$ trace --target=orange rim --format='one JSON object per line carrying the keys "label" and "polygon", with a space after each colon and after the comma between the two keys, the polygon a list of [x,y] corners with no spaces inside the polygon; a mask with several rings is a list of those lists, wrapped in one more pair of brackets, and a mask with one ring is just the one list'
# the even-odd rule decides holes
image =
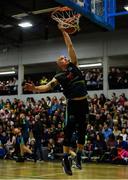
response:
{"label": "orange rim", "polygon": [[[74,10],[66,6],[63,7],[59,7],[52,12],[52,16],[53,15],[58,12],[72,11]],[[82,15],[78,13],[76,14],[72,15],[74,16],[79,17]]]}
{"label": "orange rim", "polygon": [[66,6],[63,7],[59,7],[54,11],[63,11],[61,12],[65,11],[69,11],[74,10]]}

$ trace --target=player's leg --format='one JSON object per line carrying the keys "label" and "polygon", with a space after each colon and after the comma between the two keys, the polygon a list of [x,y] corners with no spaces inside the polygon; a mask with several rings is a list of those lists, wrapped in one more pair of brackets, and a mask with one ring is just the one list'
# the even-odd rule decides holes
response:
{"label": "player's leg", "polygon": [[68,118],[67,123],[64,129],[64,135],[63,150],[63,156],[62,163],[65,173],[69,175],[72,175],[71,166],[69,158],[70,152],[70,147],[72,135],[75,129],[75,120],[73,114],[72,116],[73,111],[72,109],[73,107],[71,102],[68,102],[68,108],[67,110],[68,114]]}
{"label": "player's leg", "polygon": [[86,109],[85,111],[86,103],[86,99],[82,100],[77,104],[79,105],[78,108],[76,116],[77,120],[77,124],[78,124],[77,128],[78,132],[78,139],[77,150],[76,154],[77,152],[76,161],[76,166],[80,169],[82,169],[81,162],[81,158],[82,152],[84,148],[85,139],[86,125]]}
{"label": "player's leg", "polygon": [[69,159],[70,153],[70,141],[72,134],[74,130],[73,125],[72,126],[69,122],[67,125],[68,126],[66,126],[64,131],[65,135],[64,139],[63,152],[63,156],[62,163],[64,170],[65,173],[69,175],[72,175],[71,164]]}

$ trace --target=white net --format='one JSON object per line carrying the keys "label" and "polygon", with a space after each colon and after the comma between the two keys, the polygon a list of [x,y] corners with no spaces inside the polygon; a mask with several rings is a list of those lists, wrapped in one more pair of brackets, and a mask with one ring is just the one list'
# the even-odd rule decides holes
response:
{"label": "white net", "polygon": [[79,14],[75,11],[71,9],[66,7],[61,7],[63,8],[59,8],[53,12],[51,16],[53,20],[54,19],[57,23],[58,22],[61,27],[65,29],[70,28],[74,28],[79,31],[79,20],[81,15]]}

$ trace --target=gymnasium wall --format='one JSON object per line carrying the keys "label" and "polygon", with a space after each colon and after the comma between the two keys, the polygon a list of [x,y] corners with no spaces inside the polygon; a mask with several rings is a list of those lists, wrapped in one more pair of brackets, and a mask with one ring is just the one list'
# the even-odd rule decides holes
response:
{"label": "gymnasium wall", "polygon": [[[58,55],[62,54],[67,55],[67,51],[63,40],[61,37],[57,39],[42,40],[33,42],[25,43],[24,43],[23,47],[15,48],[7,48],[7,51],[0,51],[0,67],[7,66],[22,64],[31,64],[47,62],[51,62],[55,61],[58,56]],[[105,52],[106,52],[108,56],[123,55],[124,55],[128,54],[128,40],[127,42],[128,37],[128,33],[126,32],[115,32],[117,33],[108,32],[106,33],[93,34],[85,35],[77,35],[72,37],[72,40],[74,44],[78,57],[78,59],[99,58],[103,57],[104,53]]]}

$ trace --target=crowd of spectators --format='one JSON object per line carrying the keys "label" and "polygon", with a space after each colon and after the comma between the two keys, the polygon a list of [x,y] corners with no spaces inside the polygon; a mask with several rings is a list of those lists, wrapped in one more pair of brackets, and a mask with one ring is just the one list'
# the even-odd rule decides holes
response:
{"label": "crowd of spectators", "polygon": [[[110,69],[108,75],[108,79],[109,89],[128,89],[128,69],[126,68],[122,68],[110,67]],[[83,74],[85,78],[85,80],[87,84],[87,90],[103,90],[103,69],[101,68],[89,68],[91,69],[86,69],[82,70]],[[43,78],[45,82],[47,82],[51,80],[54,74],[54,73],[47,77],[47,75],[42,77],[42,79],[39,79],[33,82],[37,85],[41,85],[42,84],[42,80]],[[60,86],[59,86],[54,89],[54,92],[59,92],[63,90]],[[30,81],[30,80],[31,79],[27,80]],[[26,93],[25,91],[24,93]],[[27,93],[29,93],[28,91]]]}
{"label": "crowd of spectators", "polygon": [[[108,79],[109,89],[128,89],[128,69],[126,68],[122,68],[110,67],[110,69],[108,75]],[[83,74],[84,77],[87,85],[87,89],[88,91],[93,90],[103,90],[103,69],[101,68],[92,68],[88,69],[82,70]],[[3,79],[0,79],[0,94],[3,95],[16,95],[18,90],[18,81],[16,77],[12,77],[8,78],[4,77],[4,81]],[[36,85],[42,85],[47,83],[52,79],[55,74],[55,72],[50,72],[52,73],[37,74],[25,75],[25,78],[23,84],[26,82],[30,83],[34,83]],[[62,92],[63,90],[61,86],[59,85],[57,86],[56,86],[52,92]],[[32,94],[33,92],[24,91],[24,88],[23,90],[23,94]]]}
{"label": "crowd of spectators", "polygon": [[111,68],[110,69],[110,73],[109,71],[108,77],[109,89],[127,89],[128,87],[128,69],[126,68],[117,68],[113,67]]}
{"label": "crowd of spectators", "polygon": [[87,90],[102,90],[103,88],[103,69],[98,68],[94,68],[92,69],[84,70],[83,73],[84,73],[85,79],[87,83]]}
{"label": "crowd of spectators", "polygon": [[[36,86],[43,85],[47,84],[48,82],[52,80],[52,79],[55,74],[56,73],[48,73],[43,75],[39,74],[34,74],[34,76],[31,75],[30,77],[30,75],[25,77],[23,84],[24,85],[26,83],[34,83]],[[51,91],[54,92],[62,92],[62,89],[60,85],[58,85]],[[23,94],[31,94],[36,92],[25,91],[23,88]],[[50,90],[49,93],[51,92]]]}
{"label": "crowd of spectators", "polygon": [[[37,101],[32,98],[28,97],[25,102],[19,99],[15,99],[11,102],[8,98],[6,101],[0,100],[0,157],[3,158],[12,159],[18,155],[17,149],[18,143],[22,143],[32,151],[34,155],[35,148],[34,144],[38,144],[36,148],[39,148],[39,142],[37,142],[38,138],[40,139],[40,142],[43,147],[47,147],[49,159],[56,159],[58,153],[62,153],[62,147],[64,135],[63,130],[66,114],[66,101],[64,96],[58,99],[55,95],[53,98],[48,97],[45,99],[43,98]],[[118,98],[113,92],[111,99],[107,99],[102,93],[99,98],[95,93],[94,97],[88,97],[89,107],[90,112],[87,117],[85,129],[86,133],[86,137],[84,149],[83,154],[83,160],[86,156],[86,161],[92,161],[94,157],[97,157],[98,161],[108,161],[113,162],[128,158],[128,105],[126,96],[122,93]],[[73,135],[72,142],[72,149],[75,150],[77,141],[77,128]],[[15,133],[15,129],[20,129],[20,135]],[[35,159],[33,156],[27,155],[27,158]],[[38,156],[42,161],[43,157],[41,154]]]}
{"label": "crowd of spectators", "polygon": [[[102,93],[99,98],[95,93],[94,98],[90,98],[89,102],[90,106],[90,113],[86,131],[87,133],[87,144],[85,146],[85,153],[89,153],[88,157],[90,160],[90,156],[98,156],[98,160],[103,161],[118,161],[121,159],[128,158],[128,153],[127,155],[128,149],[128,108],[127,99],[125,95],[126,94],[121,94],[118,98],[115,93],[113,93],[111,99],[107,99]],[[121,150],[126,152],[125,156],[119,154]],[[90,145],[91,143],[91,148],[92,149],[88,150],[88,144]]]}
{"label": "crowd of spectators", "polygon": [[8,80],[0,80],[0,95],[16,95],[18,90],[18,82],[16,77],[11,77],[13,78],[9,78]]}
{"label": "crowd of spectators", "polygon": [[[47,97],[46,99],[42,98],[42,99],[36,102],[33,98],[27,98],[26,102],[24,102],[18,99],[14,99],[13,103],[9,99],[4,102],[1,98],[0,105],[0,156],[1,158],[5,157],[5,155],[12,158],[13,156],[17,155],[17,139],[19,139],[19,134],[15,134],[15,129],[19,128],[21,132],[20,137],[22,134],[23,138],[23,141],[26,146],[31,146],[32,148],[33,141],[36,137],[36,132],[38,135],[39,131],[35,132],[36,121],[38,121],[39,120],[43,127],[43,132],[39,133],[42,134],[42,141],[43,146],[51,147],[50,143],[51,141],[56,143],[56,144],[55,148],[57,152],[63,151],[62,150],[63,130],[65,114],[66,103],[64,97],[58,99],[54,96],[53,98]],[[34,149],[31,150],[34,151]]]}
{"label": "crowd of spectators", "polygon": [[[103,74],[102,69],[98,68],[92,68],[94,69],[86,70],[82,71],[86,82],[87,82],[87,90],[103,90]],[[48,75],[47,73],[45,76],[45,74],[40,78],[41,77],[37,75],[37,77],[35,76],[32,77],[34,78],[30,78],[30,76],[26,77],[24,81],[24,83],[26,82],[30,83],[34,83],[36,85],[42,85],[47,83],[53,78],[54,74],[55,73],[52,73]],[[63,90],[61,86],[59,85],[57,85],[52,92],[62,92]],[[24,91],[23,89],[23,93],[26,94],[30,94],[33,92]]]}
{"label": "crowd of spectators", "polygon": [[[119,68],[111,67],[108,75],[108,79],[109,89],[128,89],[128,69],[126,68]],[[84,77],[87,85],[87,89],[88,91],[93,90],[103,90],[103,69],[101,68],[91,68],[93,69],[88,69],[82,70],[83,74]],[[0,78],[0,94],[3,95],[15,95],[17,94],[18,86],[18,82],[16,77],[10,77],[9,79],[5,78],[3,78],[8,80],[1,80]],[[25,75],[25,78],[23,84],[26,82],[30,83],[34,83],[36,85],[42,85],[47,83],[52,79],[55,74],[54,72],[50,72],[52,73],[37,74]],[[61,86],[59,85],[57,86],[56,86],[52,92],[62,92],[63,90]],[[25,92],[23,88],[23,94],[31,94],[36,92],[30,92],[26,91]]]}

